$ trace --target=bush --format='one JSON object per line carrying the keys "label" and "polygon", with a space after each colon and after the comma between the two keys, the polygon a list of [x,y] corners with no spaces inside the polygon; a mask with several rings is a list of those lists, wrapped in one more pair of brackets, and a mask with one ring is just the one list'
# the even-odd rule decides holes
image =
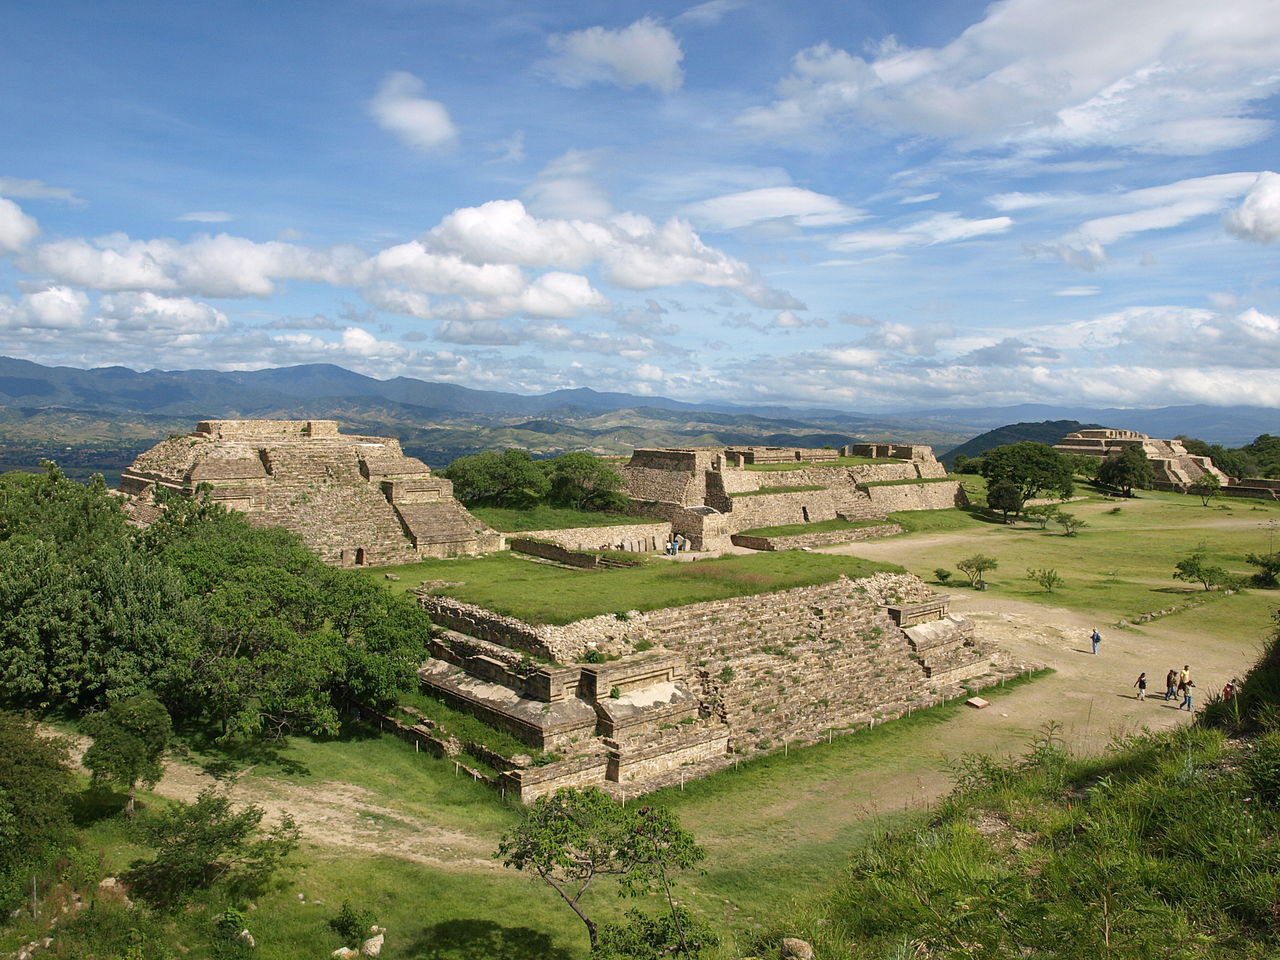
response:
{"label": "bush", "polygon": [[1243,757],[1242,767],[1245,774],[1258,798],[1269,803],[1280,803],[1280,731],[1272,731],[1257,738],[1253,743],[1253,749]]}
{"label": "bush", "polygon": [[1047,592],[1052,592],[1059,587],[1063,586],[1065,582],[1064,578],[1054,569],[1046,568],[1039,569],[1033,568],[1027,568],[1027,578],[1038,584]]}
{"label": "bush", "polygon": [[953,575],[952,571],[946,568],[935,568],[934,572],[935,578],[940,584],[945,584],[950,580]]}
{"label": "bush", "polygon": [[347,947],[356,948],[370,935],[370,929],[377,921],[372,911],[353,909],[348,901],[344,900],[338,914],[334,917],[328,920],[328,925],[342,940]]}

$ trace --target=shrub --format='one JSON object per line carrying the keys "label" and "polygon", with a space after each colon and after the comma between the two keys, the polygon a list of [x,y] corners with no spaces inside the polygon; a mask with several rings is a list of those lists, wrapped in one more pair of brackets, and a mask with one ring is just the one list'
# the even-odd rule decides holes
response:
{"label": "shrub", "polygon": [[953,575],[949,569],[939,567],[934,570],[935,579],[941,584],[946,584]]}
{"label": "shrub", "polygon": [[357,948],[369,935],[370,927],[377,922],[374,914],[367,910],[356,910],[345,899],[337,915],[328,920],[328,925],[342,940],[347,947]]}
{"label": "shrub", "polygon": [[1055,569],[1045,568],[1040,569],[1027,568],[1027,578],[1037,583],[1047,592],[1052,592],[1057,588],[1063,586],[1065,582]]}

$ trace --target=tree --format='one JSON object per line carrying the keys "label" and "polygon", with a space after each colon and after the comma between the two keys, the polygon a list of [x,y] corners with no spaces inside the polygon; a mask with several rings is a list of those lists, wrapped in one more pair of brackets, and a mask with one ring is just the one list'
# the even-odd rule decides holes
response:
{"label": "tree", "polygon": [[1207,507],[1212,499],[1221,495],[1221,482],[1215,473],[1206,472],[1189,485],[1187,492],[1200,498],[1203,506]]}
{"label": "tree", "polygon": [[141,695],[114,702],[104,711],[86,716],[81,723],[81,730],[94,739],[84,755],[83,763],[91,772],[94,783],[113,782],[127,787],[126,818],[134,819],[137,783],[154,786],[162,775],[162,759],[169,745],[172,734],[172,724],[168,711],[153,695]]}
{"label": "tree", "polygon": [[1252,578],[1258,586],[1275,587],[1280,581],[1280,551],[1264,554],[1256,554],[1252,553],[1245,555],[1246,562],[1259,568],[1259,572]]}
{"label": "tree", "polygon": [[976,587],[984,572],[998,568],[998,560],[989,556],[978,554],[957,562],[956,566],[969,577],[970,585]]}
{"label": "tree", "polygon": [[987,502],[990,509],[1001,511],[1004,522],[1009,523],[1009,513],[1017,514],[1022,510],[1023,500],[1020,489],[1016,484],[1006,481],[1001,481],[989,486],[987,494]]}
{"label": "tree", "polygon": [[599,926],[588,914],[581,898],[597,879],[616,877],[620,894],[634,896],[655,888],[662,889],[674,911],[670,896],[671,872],[691,866],[706,854],[668,811],[652,807],[625,808],[595,787],[560,789],[552,796],[538,798],[516,828],[501,838],[496,856],[502,858],[504,866],[529,870],[556,892],[586,926],[593,952],[599,942]]}
{"label": "tree", "polygon": [[526,450],[508,449],[500,452],[490,451],[460,458],[452,462],[439,474],[453,483],[455,496],[464,503],[480,505],[512,507],[530,506],[546,498],[549,490],[549,482],[545,472]]}
{"label": "tree", "polygon": [[1072,465],[1069,459],[1045,444],[1033,441],[1025,441],[994,448],[983,453],[981,471],[990,485],[1005,482],[1015,484],[1019,489],[1023,502],[1033,499],[1043,492],[1051,492],[1062,498],[1070,497],[1074,489]]}
{"label": "tree", "polygon": [[1025,518],[1038,523],[1041,530],[1046,529],[1048,523],[1056,518],[1061,511],[1056,504],[1040,504],[1026,507],[1023,512]]}
{"label": "tree", "polygon": [[251,896],[259,892],[296,846],[301,834],[292,818],[285,813],[276,826],[265,832],[260,828],[266,811],[254,804],[233,811],[229,798],[210,788],[201,792],[194,804],[180,803],[170,810],[139,821],[140,837],[156,850],[152,860],[137,860],[121,877],[137,895],[160,908],[175,908],[186,902],[194,892],[218,886],[234,896]]}
{"label": "tree", "polygon": [[1154,471],[1146,454],[1141,446],[1136,444],[1125,447],[1122,451],[1112,454],[1102,461],[1097,472],[1097,480],[1104,485],[1120,490],[1125,497],[1132,497],[1134,489],[1150,489],[1155,483]]}
{"label": "tree", "polygon": [[1045,568],[1040,569],[1028,568],[1027,578],[1038,584],[1047,592],[1052,592],[1057,588],[1062,586],[1065,582],[1055,569]]}
{"label": "tree", "polygon": [[1089,525],[1086,521],[1072,514],[1062,511],[1058,511],[1055,516],[1055,520],[1061,525],[1065,536],[1074,537],[1078,530]]}
{"label": "tree", "polygon": [[1229,575],[1224,568],[1209,564],[1205,549],[1201,546],[1191,554],[1176,563],[1173,578],[1180,581],[1201,583],[1206,591],[1215,586],[1224,584],[1229,581]]}
{"label": "tree", "polygon": [[32,721],[11,713],[0,713],[0,906],[7,908],[20,900],[29,886],[33,874],[46,868],[72,840],[73,828],[70,809],[71,799],[78,788],[69,768],[66,743],[40,735]]}
{"label": "tree", "polygon": [[628,501],[620,492],[623,485],[622,477],[599,458],[584,452],[571,452],[546,462],[550,487],[550,502],[583,510],[616,510],[624,508]]}

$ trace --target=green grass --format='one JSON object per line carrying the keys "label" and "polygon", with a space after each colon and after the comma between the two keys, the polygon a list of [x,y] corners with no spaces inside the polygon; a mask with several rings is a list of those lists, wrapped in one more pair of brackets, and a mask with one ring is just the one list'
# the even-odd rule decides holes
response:
{"label": "green grass", "polygon": [[784,494],[822,490],[827,488],[816,485],[803,485],[799,486],[765,486],[753,491],[734,492],[728,495],[732,498],[742,498],[774,494]]}
{"label": "green grass", "polygon": [[596,615],[632,610],[644,611],[711,600],[750,595],[828,582],[843,574],[853,579],[883,570],[898,571],[898,566],[848,557],[787,551],[682,563],[657,563],[625,569],[597,570],[572,570],[523,560],[504,552],[483,557],[428,561],[365,572],[376,579],[391,570],[402,578],[388,586],[402,593],[424,579],[456,580],[463,585],[444,589],[448,595],[532,623],[563,624]]}
{"label": "green grass", "polygon": [[751,464],[745,465],[744,469],[751,471],[768,472],[781,472],[810,469],[834,468],[878,464],[897,464],[907,462],[902,460],[887,458],[870,458],[853,456],[813,462],[793,462],[770,464]]}
{"label": "green grass", "polygon": [[837,518],[832,520],[758,528],[742,531],[742,535],[771,538],[816,533],[822,533],[848,530],[850,531],[883,524],[881,520],[849,521]]}
{"label": "green grass", "polygon": [[876,487],[918,485],[946,482],[955,482],[953,477],[944,477],[922,478],[918,477],[892,480],[871,481],[861,482],[860,485],[864,487]]}
{"label": "green grass", "polygon": [[516,533],[528,531],[574,529],[590,527],[662,523],[663,521],[651,518],[604,512],[588,511],[540,505],[527,509],[492,507],[473,507],[468,510],[478,519],[494,530],[507,533]]}
{"label": "green grass", "polygon": [[[488,725],[471,715],[455,709],[438,698],[419,690],[400,693],[398,703],[415,709],[427,719],[438,725],[437,736],[451,735],[464,742],[474,741],[505,757],[523,754],[536,757],[541,752],[525,744],[509,734]],[[406,715],[400,715],[401,722],[412,723],[412,719]]]}
{"label": "green grass", "polygon": [[[1249,575],[1255,570],[1243,560],[1248,552],[1269,552],[1268,520],[1280,517],[1280,505],[1253,502],[1203,507],[1197,498],[1145,491],[1137,499],[1094,498],[1063,504],[1063,510],[1085,519],[1088,525],[1073,537],[1066,537],[1055,523],[1042,531],[1033,523],[1004,524],[977,511],[931,511],[896,513],[890,517],[908,529],[909,536],[894,538],[902,547],[896,555],[908,569],[927,578],[935,567],[955,568],[957,561],[980,552],[998,559],[999,568],[984,575],[991,589],[1019,599],[1097,613],[1102,621],[1113,622],[1203,599],[1205,606],[1178,616],[1228,619],[1232,623],[1263,623],[1267,607],[1276,607],[1280,592],[1251,590],[1231,596],[1208,594],[1198,585],[1173,580],[1174,563],[1204,544],[1209,560],[1234,574]],[[1025,577],[1027,568],[1054,568],[1065,580],[1065,586],[1049,594]],[[912,548],[912,536],[953,532],[956,537]],[[1226,528],[1214,525],[1223,520],[1240,521],[1237,526]]]}

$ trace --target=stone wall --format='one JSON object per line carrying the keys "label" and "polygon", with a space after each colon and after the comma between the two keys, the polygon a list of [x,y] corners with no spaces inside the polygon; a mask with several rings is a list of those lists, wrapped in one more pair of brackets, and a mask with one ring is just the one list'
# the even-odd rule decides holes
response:
{"label": "stone wall", "polygon": [[900,484],[868,487],[867,492],[876,509],[883,514],[899,511],[932,510],[970,506],[967,496],[960,481],[942,481],[913,484]]}
{"label": "stone wall", "polygon": [[891,523],[848,529],[774,537],[763,537],[745,534],[736,534],[731,537],[733,545],[751,549],[767,551],[810,549],[894,535],[902,532],[902,528],[896,524]]}
{"label": "stone wall", "polygon": [[670,522],[665,522],[534,531],[522,532],[521,537],[549,540],[569,549],[584,550],[612,550],[626,552],[660,552],[673,534]]}

